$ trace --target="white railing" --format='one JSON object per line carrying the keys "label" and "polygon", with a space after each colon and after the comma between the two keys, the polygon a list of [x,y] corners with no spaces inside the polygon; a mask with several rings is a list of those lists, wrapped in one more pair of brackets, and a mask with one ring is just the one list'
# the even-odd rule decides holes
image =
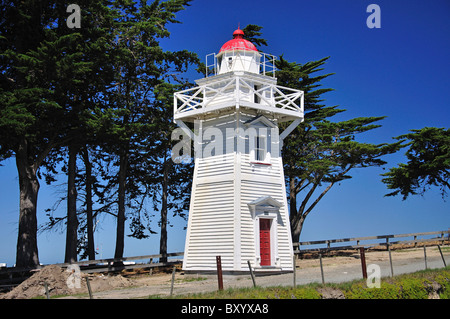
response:
{"label": "white railing", "polygon": [[[211,75],[217,75],[218,71],[218,65],[216,57],[216,53],[209,53],[211,54],[207,54],[205,60],[206,61],[205,68],[205,76],[207,77]],[[211,69],[212,67],[212,71]]]}
{"label": "white railing", "polygon": [[275,61],[277,58],[276,56],[269,54],[260,52],[262,55],[260,65],[260,74],[266,75],[266,73],[272,73],[272,77],[275,77],[276,69],[275,65]]}
{"label": "white railing", "polygon": [[[273,55],[261,52],[258,53],[262,55],[259,64],[259,74],[265,75],[269,74],[273,77],[275,77],[276,70],[275,61],[277,57]],[[216,57],[216,53],[211,53],[206,55],[205,62],[206,60],[205,69],[205,77],[213,76],[217,75],[219,71],[220,66]],[[235,56],[239,56],[239,54],[234,54]],[[240,50],[235,50],[238,51]]]}
{"label": "white railing", "polygon": [[277,111],[274,109],[280,109],[303,113],[303,91],[261,82],[254,80],[248,80],[241,77],[236,77],[226,79],[214,83],[214,85],[202,86],[197,87],[177,92],[174,95],[174,115],[182,113],[209,107],[210,106],[227,105],[228,107],[236,103],[249,107],[253,106],[257,108],[265,107],[268,110]]}

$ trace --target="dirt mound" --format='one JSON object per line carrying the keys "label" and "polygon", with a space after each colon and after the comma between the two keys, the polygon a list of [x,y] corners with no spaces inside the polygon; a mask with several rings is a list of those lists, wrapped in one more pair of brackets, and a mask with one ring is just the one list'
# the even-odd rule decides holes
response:
{"label": "dirt mound", "polygon": [[57,266],[51,265],[43,268],[24,281],[18,286],[2,297],[6,299],[26,299],[46,295],[45,288],[45,284],[46,282],[50,295],[61,295],[71,293],[67,285],[67,280],[70,275],[70,273]]}
{"label": "dirt mound", "polygon": [[[124,277],[120,275],[115,275],[105,276],[101,274],[97,276],[93,275],[89,275],[90,284],[92,292],[110,290],[123,287],[128,287],[133,285],[133,281]],[[85,283],[84,287],[86,287]],[[87,293],[87,287],[86,289]]]}
{"label": "dirt mound", "polygon": [[112,276],[94,275],[89,275],[81,273],[77,273],[70,269],[65,270],[55,265],[49,265],[38,271],[11,291],[0,297],[0,299],[26,299],[46,296],[45,284],[46,282],[50,296],[63,295],[71,295],[83,293],[87,293],[86,277],[88,276],[92,292],[107,290],[123,287],[128,287],[132,285],[132,281],[119,275]]}
{"label": "dirt mound", "polygon": [[321,294],[321,298],[324,299],[345,299],[344,293],[341,290],[329,287],[325,287],[321,288],[318,288],[317,291]]}

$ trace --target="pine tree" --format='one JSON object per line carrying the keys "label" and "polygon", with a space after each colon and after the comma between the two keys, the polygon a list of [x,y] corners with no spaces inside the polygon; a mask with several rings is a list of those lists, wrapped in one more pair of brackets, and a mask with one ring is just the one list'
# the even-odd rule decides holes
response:
{"label": "pine tree", "polygon": [[[61,119],[62,107],[56,100],[55,94],[54,71],[55,64],[44,51],[49,44],[47,37],[52,27],[58,21],[55,17],[55,5],[47,1],[21,1],[10,3],[2,2],[0,9],[2,16],[0,23],[1,70],[0,113],[0,128],[1,158],[15,157],[19,177],[20,197],[20,205],[16,263],[16,267],[35,267],[39,265],[39,261],[37,245],[37,219],[36,215],[38,191],[40,186],[38,178],[40,168],[44,165],[48,154],[55,148],[61,145]],[[56,51],[59,43],[52,43],[53,47]]]}
{"label": "pine tree", "polygon": [[340,122],[334,122],[330,120],[333,116],[344,111],[336,106],[325,106],[322,94],[333,90],[328,88],[321,88],[320,81],[332,74],[314,75],[322,70],[327,58],[302,64],[287,61],[282,57],[277,63],[277,76],[279,85],[299,89],[305,91],[305,120],[285,139],[282,151],[290,211],[290,218],[292,237],[294,242],[298,241],[305,219],[319,202],[333,186],[337,183],[350,178],[349,172],[353,169],[374,166],[380,166],[386,164],[380,157],[395,152],[399,149],[399,143],[368,144],[355,141],[357,135],[379,127],[377,123],[385,117],[362,117]]}
{"label": "pine tree", "polygon": [[173,97],[174,92],[187,88],[194,85],[189,83],[179,84],[172,84],[167,82],[163,82],[155,87],[155,99],[152,107],[157,134],[154,142],[148,141],[146,144],[146,153],[148,157],[143,160],[149,172],[155,172],[145,176],[143,183],[146,184],[151,191],[151,195],[154,205],[154,210],[160,212],[160,253],[163,257],[160,259],[162,262],[167,261],[167,243],[168,239],[167,230],[169,223],[168,214],[172,211],[173,217],[179,216],[185,219],[187,217],[185,213],[189,209],[190,191],[192,182],[191,177],[193,173],[193,161],[188,164],[177,164],[172,161],[171,154],[172,149],[176,141],[172,141],[171,135],[176,126],[172,121]]}
{"label": "pine tree", "polygon": [[[123,257],[126,218],[131,217],[130,227],[132,232],[129,236],[137,238],[147,238],[146,230],[155,233],[150,227],[150,212],[145,206],[147,199],[157,197],[150,191],[155,189],[163,172],[150,165],[149,159],[159,162],[158,151],[150,147],[164,137],[160,130],[166,131],[171,123],[166,120],[166,114],[156,110],[161,103],[157,101],[155,90],[157,86],[166,83],[171,79],[178,81],[177,74],[184,71],[189,64],[197,61],[196,55],[186,51],[170,52],[162,50],[158,40],[169,35],[165,24],[176,22],[175,13],[183,9],[188,1],[177,1],[156,2],[149,5],[134,2],[113,1],[108,7],[108,16],[96,19],[101,22],[97,27],[104,31],[103,46],[103,61],[96,63],[101,69],[104,85],[98,84],[92,88],[88,87],[85,92],[98,93],[85,96],[84,101],[89,101],[80,107],[71,119],[79,121],[71,130],[73,139],[68,139],[67,147],[76,146],[76,152],[82,155],[84,171],[79,168],[73,169],[70,175],[78,177],[72,187],[77,192],[83,187],[81,209],[72,208],[74,219],[82,226],[78,230],[78,252],[82,251],[92,259],[94,254],[93,235],[93,220],[103,213],[112,214],[117,220],[115,258]],[[64,222],[71,224],[68,217],[55,217],[51,215],[49,222],[41,228],[47,230]],[[99,184],[99,180],[92,175],[91,170],[96,171],[105,185]],[[76,233],[78,223],[70,227],[72,235]],[[74,245],[69,249],[74,257]],[[96,58],[95,52],[87,58]],[[163,122],[159,121],[161,115],[165,116]],[[162,105],[166,111],[169,105]]]}
{"label": "pine tree", "polygon": [[[115,26],[114,59],[114,85],[107,91],[108,101],[108,112],[113,111],[110,126],[111,139],[108,146],[108,151],[116,156],[118,169],[117,180],[118,191],[117,210],[117,224],[115,258],[123,257],[126,213],[127,202],[131,209],[131,202],[147,194],[148,185],[142,188],[139,184],[141,174],[150,174],[150,171],[143,172],[137,169],[141,164],[142,156],[141,151],[143,142],[157,139],[159,134],[156,130],[160,128],[154,123],[157,115],[153,112],[152,104],[155,99],[155,87],[161,83],[163,77],[167,76],[169,70],[174,66],[179,72],[195,59],[195,55],[186,51],[174,52],[167,52],[162,49],[159,43],[160,39],[170,36],[167,25],[171,23],[177,23],[175,14],[184,9],[189,4],[190,0],[170,0],[165,2],[155,1],[148,5],[131,1],[113,1],[113,7],[118,12],[120,17]],[[136,237],[142,236],[142,229],[135,214],[132,224]]]}
{"label": "pine tree", "polygon": [[83,28],[69,29],[66,22],[68,14],[64,3],[49,1],[26,1],[7,3],[2,3],[1,10],[4,18],[0,23],[1,33],[2,85],[0,97],[2,101],[0,129],[2,158],[15,156],[19,174],[20,194],[20,213],[16,265],[20,267],[34,267],[39,264],[36,235],[37,227],[36,209],[40,175],[45,177],[47,182],[54,180],[55,166],[63,160],[60,152],[69,149],[67,224],[66,261],[76,260],[77,236],[76,194],[75,181],[77,153],[85,142],[83,138],[87,133],[85,120],[108,78],[106,64],[108,60],[108,25],[99,27],[99,21],[108,22],[110,11],[103,1],[82,1],[77,2],[83,9]]}
{"label": "pine tree", "polygon": [[401,194],[404,201],[410,195],[424,194],[426,190],[432,187],[439,187],[443,199],[447,196],[447,192],[450,188],[450,129],[430,127],[426,127],[419,130],[413,130],[409,133],[395,138],[401,142],[410,141],[401,146],[409,147],[406,153],[407,160],[406,164],[401,163],[396,167],[391,168],[387,173],[383,174],[382,182],[386,184],[389,190],[395,190],[385,196],[394,196]]}

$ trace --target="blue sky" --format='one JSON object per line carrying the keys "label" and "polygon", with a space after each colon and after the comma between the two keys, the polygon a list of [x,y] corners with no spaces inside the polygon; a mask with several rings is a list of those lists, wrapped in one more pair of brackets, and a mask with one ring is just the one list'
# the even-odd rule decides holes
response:
{"label": "blue sky", "polygon": [[[209,53],[218,52],[223,43],[230,39],[239,23],[242,28],[249,24],[263,25],[263,36],[268,42],[268,47],[262,47],[263,51],[278,56],[283,54],[287,60],[302,63],[330,56],[324,72],[336,74],[323,81],[324,86],[336,89],[325,96],[327,105],[338,105],[347,111],[336,116],[336,120],[345,120],[360,116],[388,116],[381,122],[382,127],[360,136],[358,141],[373,143],[392,142],[391,138],[426,126],[449,127],[450,117],[450,64],[447,60],[450,56],[450,2],[446,0],[421,1],[375,0],[255,1],[251,0],[229,1],[194,0],[186,10],[177,15],[182,24],[170,25],[171,37],[161,43],[168,50],[188,50],[196,52],[202,59]],[[438,190],[431,190],[423,196],[412,197],[404,201],[399,197],[383,197],[387,190],[381,179],[382,168],[367,168],[350,171],[353,178],[333,187],[307,218],[300,240],[315,240],[347,237],[445,230],[450,228],[450,203],[442,200]],[[15,263],[19,198],[18,183],[14,159],[10,159],[0,169],[0,262]],[[65,233],[46,233],[38,236],[39,256],[42,263],[62,262],[64,258]],[[113,257],[115,240],[115,220],[106,217],[95,237],[95,243],[104,258]],[[124,256],[129,256],[159,253],[159,235],[152,235],[148,240],[126,239]],[[173,220],[173,227],[169,228],[168,252],[184,251],[185,221],[179,218]],[[58,188],[42,182],[38,205],[38,223],[46,222],[44,209],[52,206],[57,197]],[[381,7],[381,29],[370,29],[366,26],[367,6],[373,2]],[[385,157],[388,168],[405,161],[404,151]],[[63,215],[66,209],[63,203],[60,208]],[[66,179],[61,175],[61,184]]]}

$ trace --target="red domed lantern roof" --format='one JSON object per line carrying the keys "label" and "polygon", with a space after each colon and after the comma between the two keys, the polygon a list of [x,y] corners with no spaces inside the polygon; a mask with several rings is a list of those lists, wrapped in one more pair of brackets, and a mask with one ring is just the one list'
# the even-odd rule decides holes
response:
{"label": "red domed lantern roof", "polygon": [[238,26],[238,29],[233,32],[233,39],[226,42],[221,48],[219,52],[220,53],[224,52],[225,51],[242,50],[247,51],[258,51],[253,43],[245,39],[244,38],[244,33]]}

